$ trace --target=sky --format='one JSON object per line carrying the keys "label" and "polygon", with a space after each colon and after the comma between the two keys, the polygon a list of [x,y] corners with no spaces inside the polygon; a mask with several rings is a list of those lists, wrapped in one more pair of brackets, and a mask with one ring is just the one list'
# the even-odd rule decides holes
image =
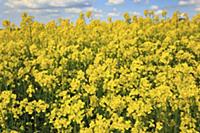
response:
{"label": "sky", "polygon": [[[108,16],[114,19],[121,19],[124,12],[128,12],[131,15],[136,15],[143,16],[144,9],[150,10],[154,10],[157,15],[161,14],[162,10],[167,10],[169,16],[171,16],[174,11],[178,11],[189,14],[189,16],[193,16],[200,13],[200,0],[0,0],[0,21],[6,20],[10,20],[16,24],[20,23],[21,19],[20,14],[27,11],[30,15],[35,16],[35,20],[45,23],[51,20],[56,20],[59,18],[68,18],[75,21],[80,12],[93,11],[93,17],[99,19],[106,20]],[[0,26],[1,28],[1,23]]]}

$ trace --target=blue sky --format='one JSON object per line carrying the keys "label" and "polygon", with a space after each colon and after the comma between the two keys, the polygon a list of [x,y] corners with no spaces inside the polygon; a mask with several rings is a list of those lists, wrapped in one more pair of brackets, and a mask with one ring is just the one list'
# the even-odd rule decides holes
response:
{"label": "blue sky", "polygon": [[109,16],[115,19],[121,19],[124,12],[128,12],[132,15],[143,15],[143,11],[146,9],[151,9],[155,10],[155,13],[159,15],[162,10],[167,10],[169,17],[175,11],[179,10],[179,11],[187,13],[191,16],[196,15],[194,14],[200,13],[200,0],[0,0],[0,21],[7,19],[19,25],[21,19],[20,14],[23,12],[27,12],[35,17],[36,20],[45,23],[51,20],[55,20],[58,18],[70,18],[71,20],[75,20],[80,12],[92,11],[94,18],[99,18],[105,20]]}

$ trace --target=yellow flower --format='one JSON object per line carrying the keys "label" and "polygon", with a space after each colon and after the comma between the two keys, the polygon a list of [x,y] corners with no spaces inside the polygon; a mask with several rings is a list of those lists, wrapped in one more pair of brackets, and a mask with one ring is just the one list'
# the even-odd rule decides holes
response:
{"label": "yellow flower", "polygon": [[162,125],[164,125],[160,122],[157,122],[156,125],[156,130],[159,131],[163,128]]}

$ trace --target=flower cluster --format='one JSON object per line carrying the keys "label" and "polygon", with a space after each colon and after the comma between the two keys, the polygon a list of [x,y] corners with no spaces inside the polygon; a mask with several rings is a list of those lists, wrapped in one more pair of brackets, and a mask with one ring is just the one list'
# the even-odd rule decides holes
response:
{"label": "flower cluster", "polygon": [[8,132],[12,133],[23,132],[67,132],[94,133],[121,132],[130,133],[153,132],[196,133],[200,132],[200,19],[200,15],[196,15],[191,19],[187,18],[182,20],[178,20],[178,13],[176,13],[170,18],[165,17],[166,12],[163,12],[163,18],[160,18],[145,11],[145,17],[130,16],[127,12],[124,15],[125,20],[116,20],[114,21],[110,18],[106,21],[92,19],[92,12],[87,13],[86,17],[90,18],[88,22],[82,13],[75,23],[67,19],[59,19],[59,22],[53,21],[46,24],[35,21],[33,17],[25,13],[22,16],[22,21],[19,27],[8,21],[3,21],[4,29],[0,30],[0,132]]}

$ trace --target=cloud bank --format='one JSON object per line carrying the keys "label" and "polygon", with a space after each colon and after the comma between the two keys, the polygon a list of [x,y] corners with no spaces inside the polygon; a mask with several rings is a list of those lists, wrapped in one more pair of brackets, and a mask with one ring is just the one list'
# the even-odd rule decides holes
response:
{"label": "cloud bank", "polygon": [[108,3],[111,4],[117,5],[120,4],[124,3],[124,0],[108,0]]}

